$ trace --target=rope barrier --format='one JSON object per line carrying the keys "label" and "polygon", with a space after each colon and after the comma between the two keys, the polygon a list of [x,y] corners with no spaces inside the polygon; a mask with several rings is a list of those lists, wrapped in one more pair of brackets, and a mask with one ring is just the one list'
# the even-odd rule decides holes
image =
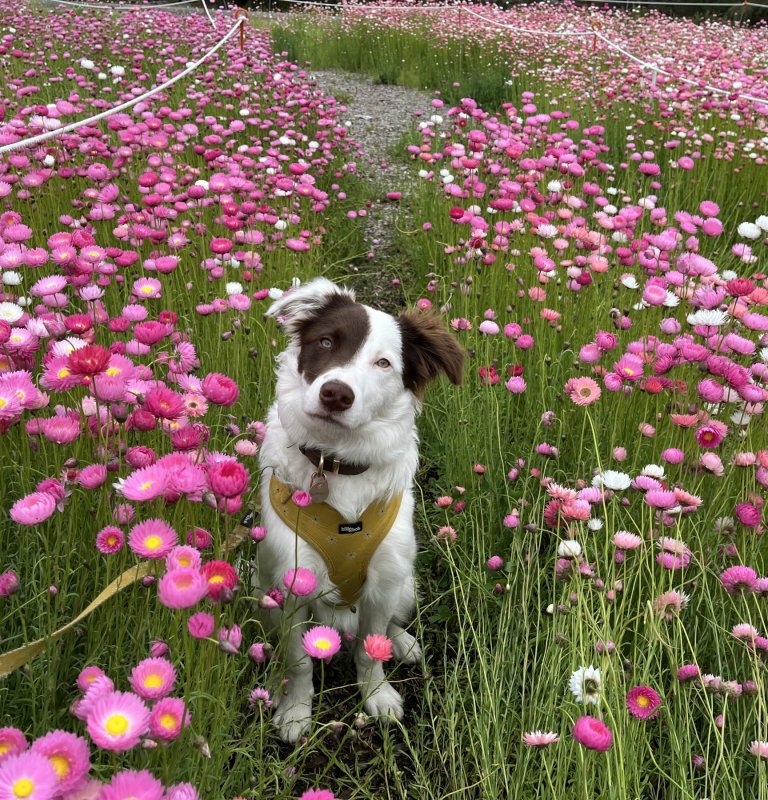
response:
{"label": "rope barrier", "polygon": [[211,25],[215,28],[215,22],[209,10],[207,5],[206,0],[202,0],[203,8],[208,19]]}
{"label": "rope barrier", "polygon": [[199,67],[237,33],[246,20],[240,18],[223,38],[200,58],[191,64],[182,72],[166,81],[162,84],[131,100],[108,109],[86,119],[71,123],[58,129],[12,143],[0,147],[0,155],[24,147],[31,146],[91,124],[114,114],[130,108],[138,103],[163,91],[181,80]]}

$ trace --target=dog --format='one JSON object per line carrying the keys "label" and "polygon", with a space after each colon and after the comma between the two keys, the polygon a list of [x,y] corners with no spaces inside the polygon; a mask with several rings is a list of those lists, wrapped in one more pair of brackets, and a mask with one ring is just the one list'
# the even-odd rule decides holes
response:
{"label": "dog", "polygon": [[[277,319],[291,338],[288,346],[277,358],[276,399],[267,416],[265,436],[260,450],[262,521],[268,532],[258,549],[257,570],[259,585],[280,586],[287,571],[301,567],[314,571],[319,585],[309,598],[286,593],[282,611],[291,626],[286,647],[286,679],[281,696],[275,698],[274,722],[283,741],[294,743],[308,730],[312,714],[312,664],[301,643],[309,618],[354,637],[356,675],[367,715],[403,719],[403,702],[399,693],[385,680],[382,663],[369,657],[361,643],[370,634],[385,634],[392,642],[393,657],[408,662],[419,662],[422,653],[414,637],[402,628],[415,606],[414,564],[416,545],[413,523],[414,498],[412,486],[418,463],[418,439],[415,421],[428,383],[442,373],[457,386],[461,381],[465,352],[436,316],[408,310],[395,317],[357,302],[353,291],[318,277],[276,299],[265,314]],[[315,532],[314,545],[295,532],[302,518],[313,519],[331,517],[330,526]],[[314,502],[303,509],[291,500],[294,491],[309,492]]]}

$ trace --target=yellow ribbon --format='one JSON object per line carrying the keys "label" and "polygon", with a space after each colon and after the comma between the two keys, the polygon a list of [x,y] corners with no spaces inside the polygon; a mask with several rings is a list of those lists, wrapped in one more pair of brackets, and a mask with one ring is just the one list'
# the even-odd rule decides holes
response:
{"label": "yellow ribbon", "polygon": [[[114,580],[76,617],[50,635],[6,653],[0,656],[0,678],[5,677],[44,651],[47,646],[60,638],[96,609],[118,592],[142,579],[150,572],[151,562],[147,561],[126,570]],[[248,530],[241,525],[237,525],[235,530],[226,540],[222,548],[223,553],[227,553],[237,548],[248,536]]]}

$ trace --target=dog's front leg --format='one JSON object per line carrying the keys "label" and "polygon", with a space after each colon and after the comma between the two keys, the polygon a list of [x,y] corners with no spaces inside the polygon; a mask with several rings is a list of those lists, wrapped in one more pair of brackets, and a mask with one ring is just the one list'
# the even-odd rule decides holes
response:
{"label": "dog's front leg", "polygon": [[299,605],[298,598],[289,596],[284,604],[283,612],[290,625],[284,663],[286,681],[282,691],[277,698],[277,708],[272,720],[278,729],[280,738],[285,742],[294,743],[309,729],[312,713],[312,700],[314,693],[312,677],[312,664],[310,658],[303,649],[302,638],[304,623],[308,620],[309,612],[306,604]]}
{"label": "dog's front leg", "polygon": [[365,650],[363,643],[367,634],[386,634],[391,618],[391,611],[384,603],[361,600],[358,606],[359,619],[357,644],[355,650],[355,660],[357,675],[357,682],[363,697],[365,710],[370,716],[391,717],[401,721],[403,714],[403,701],[401,696],[393,686],[385,679],[382,663],[369,657]]}

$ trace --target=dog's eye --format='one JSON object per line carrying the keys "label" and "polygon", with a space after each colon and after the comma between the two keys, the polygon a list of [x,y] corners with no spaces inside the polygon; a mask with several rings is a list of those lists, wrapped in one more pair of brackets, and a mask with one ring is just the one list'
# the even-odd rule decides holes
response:
{"label": "dog's eye", "polygon": [[320,346],[324,348],[329,349],[333,347],[333,340],[329,337],[322,337],[319,341]]}
{"label": "dog's eye", "polygon": [[390,361],[385,358],[382,358],[378,360],[377,359],[376,366],[385,369],[391,366],[391,365]]}

